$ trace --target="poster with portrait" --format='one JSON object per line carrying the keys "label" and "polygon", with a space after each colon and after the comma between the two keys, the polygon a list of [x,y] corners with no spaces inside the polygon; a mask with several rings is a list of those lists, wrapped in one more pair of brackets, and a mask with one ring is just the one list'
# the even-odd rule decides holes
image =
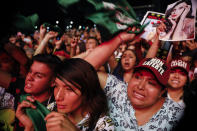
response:
{"label": "poster with portrait", "polygon": [[162,27],[162,31],[159,36],[160,40],[169,41],[179,41],[190,40],[195,39],[195,23],[196,13],[196,9],[197,3],[196,5],[196,0],[188,0],[186,1],[180,0],[172,4],[168,5],[165,14],[165,21]]}
{"label": "poster with portrait", "polygon": [[145,27],[144,31],[146,31],[142,34],[141,38],[143,38],[147,40],[147,41],[152,40],[152,39],[156,33],[156,28],[161,22],[162,21],[165,19],[165,14],[157,12],[149,11],[145,14],[145,15],[142,21],[141,20],[141,25],[146,25],[144,24],[150,23]]}

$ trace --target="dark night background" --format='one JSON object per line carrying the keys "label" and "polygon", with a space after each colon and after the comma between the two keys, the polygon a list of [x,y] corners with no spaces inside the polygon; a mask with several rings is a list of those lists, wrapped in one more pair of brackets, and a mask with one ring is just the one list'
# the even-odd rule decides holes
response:
{"label": "dark night background", "polygon": [[[0,26],[1,32],[1,38],[8,34],[10,32],[9,29],[12,26],[11,23],[13,20],[13,16],[18,12],[19,12],[25,16],[28,16],[33,14],[36,13],[39,15],[39,23],[41,24],[44,22],[48,22],[54,25],[56,20],[59,20],[59,26],[64,29],[67,24],[70,20],[73,20],[75,25],[80,25],[78,24],[85,25],[90,24],[92,23],[82,18],[78,12],[75,12],[75,9],[71,9],[69,13],[69,14],[66,15],[59,7],[56,0],[18,0],[16,1],[2,1],[1,6],[1,20],[0,18],[1,24],[1,28]],[[159,12],[164,13],[168,4],[170,4],[176,1],[177,0],[127,0],[134,9],[139,19],[142,19],[146,12],[146,11],[150,10]]]}

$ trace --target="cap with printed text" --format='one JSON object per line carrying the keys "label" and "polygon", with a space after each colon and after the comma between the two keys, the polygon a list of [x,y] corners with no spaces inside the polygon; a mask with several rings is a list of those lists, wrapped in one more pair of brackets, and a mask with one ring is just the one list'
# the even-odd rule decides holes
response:
{"label": "cap with printed text", "polygon": [[180,59],[175,59],[171,61],[170,64],[171,69],[178,68],[183,69],[188,75],[190,68],[190,64],[187,62]]}
{"label": "cap with printed text", "polygon": [[166,86],[167,82],[168,82],[169,74],[169,65],[167,65],[165,61],[161,59],[157,58],[146,58],[141,61],[140,62],[135,68],[134,71],[142,69],[146,69],[152,72],[155,76],[158,81],[161,85]]}

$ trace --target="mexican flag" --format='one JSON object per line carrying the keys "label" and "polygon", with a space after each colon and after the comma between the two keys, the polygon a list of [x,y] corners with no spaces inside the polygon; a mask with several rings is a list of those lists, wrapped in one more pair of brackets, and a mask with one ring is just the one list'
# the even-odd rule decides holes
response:
{"label": "mexican flag", "polygon": [[126,0],[58,0],[58,3],[66,10],[67,8],[75,4],[77,4],[77,6],[75,7],[73,6],[73,8],[81,9],[79,13],[83,14],[85,18],[90,20],[96,24],[102,29],[109,34],[112,35],[122,30],[124,30],[129,27],[134,26],[134,25],[140,28],[140,31],[137,32],[137,31],[133,33],[141,33],[146,25],[141,26],[139,21],[133,9]]}

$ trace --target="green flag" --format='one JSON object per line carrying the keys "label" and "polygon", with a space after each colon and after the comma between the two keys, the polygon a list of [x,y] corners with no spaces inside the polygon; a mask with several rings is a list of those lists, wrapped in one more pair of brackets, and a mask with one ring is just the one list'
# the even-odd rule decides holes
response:
{"label": "green flag", "polygon": [[66,8],[75,3],[79,2],[79,0],[58,0],[58,3],[62,6]]}
{"label": "green flag", "polygon": [[35,25],[36,27],[36,23],[37,25],[39,21],[39,17],[38,14],[35,14],[28,16],[27,17],[21,14],[16,14],[14,17],[14,19],[12,23],[15,28],[20,31],[27,33],[32,33],[34,30]]}
{"label": "green flag", "polygon": [[[32,121],[34,126],[34,130],[37,131],[46,131],[46,123],[44,119],[46,116],[46,115],[50,113],[50,111],[43,105],[41,103],[37,101],[36,101],[33,103],[36,107],[36,109],[28,108],[25,109],[26,113],[30,118]],[[30,94],[28,94],[20,96],[20,102],[23,102],[21,101],[26,100],[26,97]]]}
{"label": "green flag", "polygon": [[[71,2],[72,0],[67,0],[70,2],[61,2],[64,1],[68,1],[66,0],[58,0],[58,2],[61,6],[65,8],[65,10],[69,7],[77,3],[81,3],[76,5],[81,7],[80,13],[82,16],[83,14],[86,19],[91,20],[91,21],[99,26],[101,30],[101,34],[104,33],[109,36],[110,36],[122,30],[124,30],[129,27],[136,26],[141,29],[139,30],[141,31],[135,31],[134,33],[141,33],[146,25],[141,26],[139,21],[133,9],[126,0],[104,0],[106,1],[100,0],[73,0],[73,3]],[[77,9],[80,7],[72,7]],[[69,5],[68,5],[64,3],[69,3]]]}
{"label": "green flag", "polygon": [[[97,24],[101,25],[106,28],[110,32],[108,33],[113,34],[121,30],[123,30],[129,27],[134,25],[140,27],[140,23],[138,20],[134,11],[127,1],[125,0],[113,0],[109,2],[102,1],[96,0],[88,0],[88,2],[90,2],[95,7],[96,11],[86,16],[86,18],[92,21]],[[136,32],[134,33],[138,33],[140,32]]]}

